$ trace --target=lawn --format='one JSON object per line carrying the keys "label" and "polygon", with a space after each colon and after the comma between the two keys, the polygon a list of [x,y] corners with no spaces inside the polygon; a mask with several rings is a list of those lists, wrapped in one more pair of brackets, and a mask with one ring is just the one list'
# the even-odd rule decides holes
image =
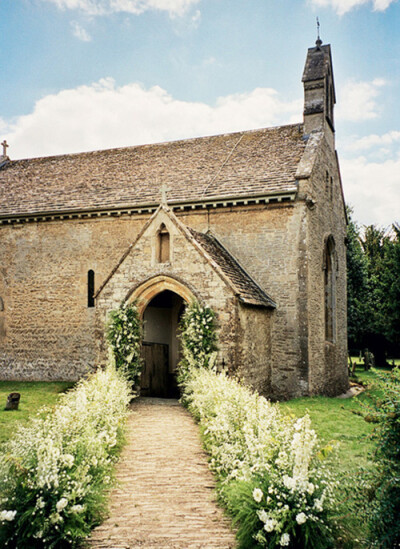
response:
{"label": "lawn", "polygon": [[[0,445],[4,443],[8,439],[18,426],[27,422],[29,418],[36,414],[41,407],[46,406],[53,406],[59,398],[60,394],[74,385],[69,382],[14,382],[2,381],[0,384]],[[12,392],[17,392],[21,394],[21,399],[18,411],[5,411],[4,409],[8,394]]]}
{"label": "lawn", "polygon": [[365,372],[362,366],[358,366],[356,370],[356,377],[367,385],[366,391],[355,398],[344,399],[323,397],[302,398],[280,403],[282,409],[297,416],[302,416],[307,412],[311,418],[313,426],[323,444],[336,443],[334,462],[335,469],[350,488],[350,494],[341,494],[341,485],[339,489],[339,494],[343,499],[343,509],[339,511],[340,520],[345,530],[343,534],[343,547],[368,547],[364,541],[367,527],[365,514],[362,505],[357,498],[359,494],[358,490],[367,474],[374,475],[375,467],[371,456],[375,445],[370,437],[375,425],[365,421],[361,415],[364,411],[360,402],[368,403],[377,392],[370,384],[377,377],[372,370]]}

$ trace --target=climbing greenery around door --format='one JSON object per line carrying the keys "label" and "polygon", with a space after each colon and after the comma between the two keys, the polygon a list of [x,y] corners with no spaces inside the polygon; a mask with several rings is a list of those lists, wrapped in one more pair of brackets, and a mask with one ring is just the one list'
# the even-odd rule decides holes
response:
{"label": "climbing greenery around door", "polygon": [[[320,447],[308,416],[299,419],[283,415],[277,405],[272,404],[234,379],[216,371],[213,355],[216,343],[214,314],[196,303],[187,308],[182,325],[182,338],[183,354],[181,383],[182,401],[201,425],[205,448],[210,455],[210,464],[219,481],[219,494],[238,527],[238,537],[241,548],[276,548],[280,547],[317,549],[332,547],[334,537],[330,522],[330,512],[334,505],[334,482],[325,458],[330,449]],[[204,315],[212,320],[208,326],[207,336],[209,343],[199,348],[198,336],[203,330]]]}
{"label": "climbing greenery around door", "polygon": [[200,305],[197,301],[193,301],[185,310],[180,322],[181,338],[182,359],[179,364],[178,373],[178,383],[183,384],[191,371],[200,368],[212,368],[215,362],[217,347],[217,336],[215,314],[211,308]]}
{"label": "climbing greenery around door", "polygon": [[106,496],[110,487],[114,464],[117,459],[123,438],[128,404],[131,398],[130,386],[125,377],[111,364],[104,371],[100,369],[63,396],[53,410],[42,410],[41,415],[19,430],[4,446],[0,461],[0,547],[15,549],[58,549],[78,547],[94,526],[100,523],[106,509]]}
{"label": "climbing greenery around door", "polygon": [[124,304],[119,308],[110,312],[107,330],[107,339],[114,356],[116,367],[122,370],[133,385],[137,384],[140,377],[142,365],[141,352],[142,334],[141,323],[138,310],[136,304]]}

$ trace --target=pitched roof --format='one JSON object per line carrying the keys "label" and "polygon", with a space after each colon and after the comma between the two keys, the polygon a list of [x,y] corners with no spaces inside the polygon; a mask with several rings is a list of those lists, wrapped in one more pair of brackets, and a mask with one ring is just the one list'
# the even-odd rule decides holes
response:
{"label": "pitched roof", "polygon": [[168,184],[168,203],[177,204],[189,201],[201,201],[215,198],[253,196],[297,192],[295,173],[306,144],[302,125],[289,125],[278,127],[164,143],[58,156],[11,161],[0,168],[0,218],[15,215],[85,211],[159,204],[161,200],[161,184]]}
{"label": "pitched roof", "polygon": [[252,278],[240,265],[237,261],[223,245],[210,233],[200,233],[188,227],[191,234],[204,250],[218,266],[229,280],[239,298],[239,300],[245,304],[270,308],[275,308],[276,304],[258,285]]}

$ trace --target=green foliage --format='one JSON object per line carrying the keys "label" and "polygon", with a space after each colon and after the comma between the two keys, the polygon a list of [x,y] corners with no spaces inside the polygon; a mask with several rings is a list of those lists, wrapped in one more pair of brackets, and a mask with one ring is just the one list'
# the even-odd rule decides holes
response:
{"label": "green foliage", "polygon": [[351,219],[351,210],[348,209],[347,246],[346,254],[347,264],[347,307],[349,347],[361,348],[363,339],[367,328],[367,307],[366,307],[368,292],[368,275],[367,260],[363,252],[359,236],[359,229],[355,222]]}
{"label": "green foliage", "polygon": [[370,518],[371,538],[372,546],[382,549],[392,549],[400,546],[400,414],[400,368],[394,368],[390,373],[383,373],[375,372],[379,379],[377,386],[380,392],[380,397],[376,399],[373,404],[368,407],[368,419],[372,416],[378,424],[374,436],[377,445],[375,454],[378,470],[378,476],[375,487],[375,491]]}
{"label": "green foliage", "polygon": [[186,309],[182,317],[180,325],[181,333],[181,344],[183,357],[179,364],[178,371],[178,383],[183,384],[188,376],[191,368],[212,368],[215,362],[217,347],[217,331],[215,315],[214,311],[208,307],[200,305],[197,301],[193,301]]}
{"label": "green foliage", "polygon": [[398,224],[394,224],[389,232],[372,225],[365,227],[363,236],[360,235],[360,230],[351,218],[351,210],[349,210],[349,223],[347,233],[348,324],[349,346],[361,349],[367,347],[374,353],[377,366],[382,366],[386,365],[386,355],[390,352],[395,353],[400,350],[400,228]]}
{"label": "green foliage", "polygon": [[279,407],[287,413],[292,413],[299,417],[308,412],[311,418],[313,427],[317,432],[322,444],[326,445],[335,444],[335,450],[334,459],[330,458],[330,465],[338,482],[335,490],[336,504],[333,516],[335,520],[340,540],[339,547],[343,549],[358,548],[371,548],[367,541],[368,529],[368,516],[367,512],[372,494],[372,485],[376,477],[376,466],[373,461],[372,454],[374,447],[371,437],[375,424],[364,421],[362,409],[359,402],[366,403],[372,402],[372,398],[379,397],[380,392],[371,385],[376,378],[375,370],[364,371],[363,367],[359,365],[356,371],[357,377],[368,388],[356,398],[343,399],[324,397],[307,397],[279,403]]}
{"label": "green foliage", "polygon": [[131,305],[123,305],[118,309],[110,312],[109,321],[107,328],[107,338],[113,353],[117,369],[122,370],[133,385],[137,384],[140,376],[142,366],[141,351],[142,333],[141,324],[136,304]]}
{"label": "green foliage", "polygon": [[131,397],[129,386],[124,376],[109,365],[105,371],[99,370],[88,379],[79,383],[74,389],[62,396],[58,405],[46,415],[33,419],[28,426],[21,428],[6,445],[0,459],[0,547],[13,549],[58,549],[78,547],[94,526],[100,522],[106,510],[106,494],[109,489],[114,465],[122,443],[127,407]]}
{"label": "green foliage", "polygon": [[[331,528],[327,525],[327,514],[326,510],[323,516],[319,515],[317,520],[306,520],[300,524],[296,521],[296,517],[306,516],[304,512],[299,509],[297,498],[289,491],[280,493],[281,504],[289,506],[279,530],[275,528],[271,530],[267,523],[263,523],[260,519],[265,511],[265,503],[262,499],[260,502],[255,501],[253,494],[259,488],[263,494],[268,494],[273,484],[267,473],[263,477],[255,478],[251,481],[235,481],[226,486],[224,493],[228,503],[229,509],[235,518],[235,523],[239,525],[238,534],[238,539],[240,543],[240,549],[249,549],[264,548],[273,549],[282,547],[282,534],[286,532],[289,536],[288,542],[285,546],[291,549],[323,549],[334,547],[332,532]],[[316,498],[316,493],[308,496],[308,507],[312,508],[312,505]]]}
{"label": "green foliage", "polygon": [[191,369],[183,388],[185,400],[191,413],[198,419],[202,428],[204,444],[210,456],[210,465],[220,481],[219,490],[222,500],[238,525],[238,537],[241,549],[248,547],[273,548],[283,546],[300,549],[317,547],[327,548],[332,546],[329,515],[332,507],[333,482],[330,471],[307,415],[299,419],[283,415],[278,406],[272,404],[225,374],[202,368]]}

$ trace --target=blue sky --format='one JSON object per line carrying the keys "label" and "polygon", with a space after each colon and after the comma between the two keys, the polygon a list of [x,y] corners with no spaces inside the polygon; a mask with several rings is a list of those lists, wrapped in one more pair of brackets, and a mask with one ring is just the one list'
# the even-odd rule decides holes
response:
{"label": "blue sky", "polygon": [[301,121],[303,93],[301,79],[307,48],[313,46],[316,38],[316,15],[321,21],[321,40],[332,45],[337,98],[336,133],[346,199],[354,207],[355,217],[360,224],[375,223],[386,227],[400,217],[400,3],[394,0],[0,0],[0,141],[6,138],[10,145],[7,153],[13,159],[117,147],[268,126]]}

